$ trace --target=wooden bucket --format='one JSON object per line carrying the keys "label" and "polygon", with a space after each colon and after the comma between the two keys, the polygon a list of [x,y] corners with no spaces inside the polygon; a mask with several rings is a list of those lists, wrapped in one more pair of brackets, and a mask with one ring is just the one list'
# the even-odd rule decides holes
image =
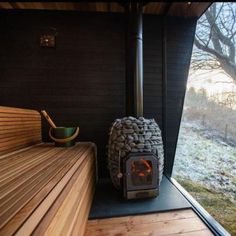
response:
{"label": "wooden bucket", "polygon": [[74,145],[75,145],[75,138],[78,136],[79,132],[79,127],[58,127],[54,128],[50,128],[49,133],[50,138],[55,142],[55,146],[60,147],[70,147]]}

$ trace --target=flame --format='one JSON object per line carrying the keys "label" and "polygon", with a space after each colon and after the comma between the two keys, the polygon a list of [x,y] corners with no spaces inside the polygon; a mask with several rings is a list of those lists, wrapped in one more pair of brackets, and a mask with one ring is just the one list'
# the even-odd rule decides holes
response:
{"label": "flame", "polygon": [[141,172],[137,174],[139,175],[137,176],[143,177],[146,175],[142,172]]}
{"label": "flame", "polygon": [[150,172],[151,174],[152,168],[150,164],[149,164],[147,160],[141,159],[138,161],[147,168],[145,170],[141,170],[137,168],[138,166],[134,164],[134,161],[131,166],[131,170],[133,173],[137,173],[138,176],[143,177],[147,176]]}

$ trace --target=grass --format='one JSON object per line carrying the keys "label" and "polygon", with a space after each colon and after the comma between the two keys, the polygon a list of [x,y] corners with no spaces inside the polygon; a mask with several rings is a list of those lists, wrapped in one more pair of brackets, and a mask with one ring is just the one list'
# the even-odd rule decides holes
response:
{"label": "grass", "polygon": [[203,206],[226,230],[232,234],[232,236],[236,236],[236,203],[231,201],[231,200],[221,193],[219,193],[207,188],[200,184],[193,182],[189,180],[185,180],[175,177],[180,184]]}

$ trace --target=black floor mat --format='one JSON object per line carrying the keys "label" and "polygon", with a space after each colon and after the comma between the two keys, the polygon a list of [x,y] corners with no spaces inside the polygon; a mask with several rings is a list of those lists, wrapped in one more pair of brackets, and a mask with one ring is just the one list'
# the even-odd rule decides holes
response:
{"label": "black floor mat", "polygon": [[92,205],[89,216],[89,219],[104,218],[140,214],[160,212],[181,209],[190,208],[191,206],[187,201],[169,180],[164,176],[160,188],[160,195],[156,198],[149,199],[129,200],[124,200],[119,192],[113,187],[112,183],[108,180],[102,180],[98,182],[95,193]]}

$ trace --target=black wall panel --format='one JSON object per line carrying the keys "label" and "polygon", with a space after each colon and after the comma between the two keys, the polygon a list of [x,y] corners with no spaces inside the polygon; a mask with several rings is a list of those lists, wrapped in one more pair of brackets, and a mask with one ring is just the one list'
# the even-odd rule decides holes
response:
{"label": "black wall panel", "polygon": [[[119,14],[92,14],[68,12],[33,11],[35,12],[22,12],[5,14],[1,13],[0,28],[0,41],[1,45],[0,56],[0,104],[3,105],[47,110],[58,126],[80,126],[80,132],[78,141],[91,141],[96,143],[98,148],[98,159],[100,175],[106,175],[106,164],[105,149],[108,138],[108,131],[111,123],[114,119],[125,115],[125,35],[124,18]],[[39,46],[39,39],[41,34],[52,32],[50,27],[56,28],[58,33],[56,40],[56,48],[43,48]],[[43,134],[44,140],[48,140],[48,126],[43,119]]]}
{"label": "black wall panel", "polygon": [[[108,139],[108,131],[112,121],[117,118],[125,116],[125,18],[123,14],[65,12],[59,11],[0,11],[0,105],[29,108],[40,110],[46,109],[58,126],[71,126],[78,125],[81,129],[78,141],[91,141],[96,143],[98,148],[98,164],[100,177],[108,176],[106,165],[106,147]],[[171,169],[168,164],[172,162],[175,149],[175,142],[178,132],[178,126],[181,115],[181,105],[184,94],[189,59],[190,60],[195,21],[179,20],[168,20],[167,55],[167,105],[166,109],[167,115],[167,153],[167,170]],[[144,116],[148,118],[155,118],[162,129],[163,124],[162,103],[163,105],[162,70],[163,63],[162,56],[162,20],[160,16],[145,15],[143,32],[144,78]],[[56,40],[56,48],[43,48],[39,46],[39,39],[41,34],[52,32],[51,27],[56,28],[58,34]],[[49,141],[47,134],[49,127],[43,119],[43,141]]]}
{"label": "black wall panel", "polygon": [[145,15],[143,21],[143,54],[144,72],[143,76],[144,84],[144,116],[147,118],[154,118],[160,127],[162,129],[162,26],[162,18],[157,16],[151,16]]}
{"label": "black wall panel", "polygon": [[190,63],[193,44],[193,40],[195,35],[196,19],[187,19],[189,20],[178,18],[169,18],[166,22],[166,74],[167,76],[166,83],[166,148],[165,172],[167,175],[171,175],[174,159],[178,136],[182,113],[184,99],[189,67]]}

